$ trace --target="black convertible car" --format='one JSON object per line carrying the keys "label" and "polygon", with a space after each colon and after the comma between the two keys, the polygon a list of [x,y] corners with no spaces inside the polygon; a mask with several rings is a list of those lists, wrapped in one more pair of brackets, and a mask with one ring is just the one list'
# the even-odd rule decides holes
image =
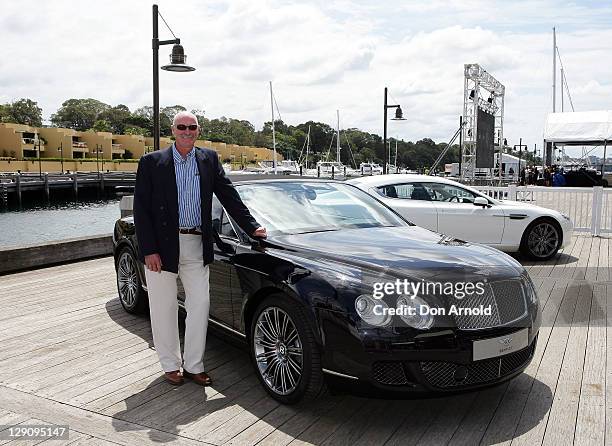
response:
{"label": "black convertible car", "polygon": [[[523,371],[533,356],[540,324],[540,311],[535,289],[524,268],[511,257],[495,249],[454,239],[413,225],[373,197],[349,184],[311,179],[234,180],[245,205],[268,231],[267,240],[253,240],[240,230],[216,200],[213,205],[215,260],[210,266],[210,322],[247,342],[258,377],[269,394],[285,404],[317,396],[329,385],[351,387],[381,395],[421,392],[448,392],[477,388],[510,379]],[[132,217],[118,219],[114,231],[114,251],[120,300],[127,312],[144,312],[148,307],[143,265],[135,259],[138,246]],[[185,298],[179,290],[179,302]]]}

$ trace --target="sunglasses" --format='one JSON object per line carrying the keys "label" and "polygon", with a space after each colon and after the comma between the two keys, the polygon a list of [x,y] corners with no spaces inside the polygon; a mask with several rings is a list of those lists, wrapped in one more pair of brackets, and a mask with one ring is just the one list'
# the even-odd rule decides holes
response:
{"label": "sunglasses", "polygon": [[183,131],[189,129],[190,131],[194,131],[198,129],[198,125],[196,124],[187,125],[183,124],[177,124],[176,127],[179,130]]}

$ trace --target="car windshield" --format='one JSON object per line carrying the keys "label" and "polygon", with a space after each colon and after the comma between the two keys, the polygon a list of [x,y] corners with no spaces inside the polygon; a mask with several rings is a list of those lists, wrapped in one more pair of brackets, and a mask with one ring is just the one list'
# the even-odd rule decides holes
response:
{"label": "car windshield", "polygon": [[345,229],[399,226],[408,226],[409,224],[376,200],[354,186],[338,183],[308,182],[275,182],[273,183],[256,183],[239,185],[237,189],[242,199],[258,222],[265,227],[270,235],[279,234],[294,234],[329,231]]}

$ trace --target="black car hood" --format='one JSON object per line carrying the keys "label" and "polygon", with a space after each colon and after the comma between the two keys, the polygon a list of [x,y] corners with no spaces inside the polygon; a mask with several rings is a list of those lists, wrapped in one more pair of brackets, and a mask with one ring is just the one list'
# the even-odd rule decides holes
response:
{"label": "black car hood", "polygon": [[498,250],[482,245],[463,242],[416,226],[398,227],[365,228],[270,237],[270,242],[288,248],[300,257],[320,263],[330,262],[372,271],[388,273],[395,276],[432,277],[452,271],[464,274],[490,275],[492,271],[505,271],[513,276],[522,271],[523,267],[514,259]]}

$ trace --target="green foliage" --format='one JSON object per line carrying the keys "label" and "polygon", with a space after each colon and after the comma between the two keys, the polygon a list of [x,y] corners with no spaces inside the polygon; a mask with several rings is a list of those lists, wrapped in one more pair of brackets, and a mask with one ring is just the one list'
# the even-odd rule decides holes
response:
{"label": "green foliage", "polygon": [[42,126],[42,108],[40,108],[36,102],[26,98],[22,98],[14,102],[0,105],[0,122],[24,124],[36,127]]}
{"label": "green foliage", "polygon": [[109,121],[104,119],[99,119],[94,122],[92,129],[92,130],[96,132],[111,132],[111,125]]}
{"label": "green foliage", "polygon": [[87,99],[70,99],[64,102],[55,114],[51,115],[51,122],[56,126],[69,128],[81,131],[85,131],[93,127],[95,122],[103,112],[111,108],[108,104],[103,103],[95,99],[89,98]]}

